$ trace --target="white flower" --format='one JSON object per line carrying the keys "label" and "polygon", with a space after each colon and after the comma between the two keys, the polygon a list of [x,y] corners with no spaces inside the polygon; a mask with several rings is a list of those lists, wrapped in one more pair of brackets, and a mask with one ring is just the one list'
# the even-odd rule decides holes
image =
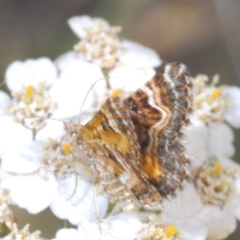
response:
{"label": "white flower", "polygon": [[[5,76],[6,85],[7,85],[13,97],[10,102],[8,108],[9,111],[20,124],[24,117],[31,117],[35,116],[44,117],[49,117],[52,113],[56,107],[56,103],[52,100],[50,94],[49,96],[48,90],[53,83],[57,78],[57,70],[55,66],[50,59],[46,58],[40,58],[35,60],[31,59],[27,60],[24,62],[17,61],[10,64],[6,71]],[[40,129],[42,127],[43,119],[32,119],[31,123],[36,129]]]}
{"label": "white flower", "polygon": [[36,60],[32,59],[29,59],[24,62],[18,61],[11,63],[8,67],[6,71],[5,78],[8,89],[12,92],[15,92],[21,90],[25,85],[25,87],[31,85],[35,87],[37,87],[40,83],[45,82],[47,87],[51,85],[55,81],[57,77],[57,73],[56,69],[54,65],[51,61],[50,59],[44,57]]}
{"label": "white flower", "polygon": [[[50,115],[55,106],[48,93],[47,90],[57,78],[57,73],[56,68],[52,62],[46,58],[42,58],[35,60],[28,60],[24,62],[15,62],[10,65],[6,72],[6,83],[13,97],[12,99],[5,96],[0,104],[5,108],[3,113],[0,117],[0,143],[1,169],[10,174],[6,176],[1,176],[1,187],[8,190],[11,202],[25,208],[32,213],[37,213],[48,207],[55,197],[57,190],[57,186],[55,178],[51,173],[45,171],[44,176],[40,176],[42,165],[39,160],[42,147],[36,142],[34,142],[34,133],[22,125],[22,119],[27,116],[29,117],[34,116],[46,117]],[[33,124],[43,124],[42,120],[37,119],[32,121]]]}
{"label": "white flower", "polygon": [[205,75],[198,75],[193,81],[195,89],[194,103],[195,105],[195,114],[202,120],[206,122],[211,121],[222,121],[226,120],[228,123],[234,127],[240,127],[240,109],[239,105],[240,99],[240,89],[237,87],[223,86],[217,87],[216,85],[218,82],[218,76],[214,76],[212,83],[208,84],[209,78]]}
{"label": "white flower", "polygon": [[78,17],[76,16],[69,19],[68,22],[69,25],[73,31],[81,40],[78,45],[75,46],[75,50],[78,52],[78,56],[81,58],[94,63],[98,65],[102,68],[110,69],[118,66],[118,63],[122,63],[128,66],[136,68],[148,68],[157,67],[161,65],[161,61],[157,53],[151,49],[145,47],[137,43],[127,40],[121,41],[117,35],[121,28],[117,27],[112,27],[104,20],[100,18],[92,18],[88,16],[84,16]]}
{"label": "white flower", "polygon": [[195,185],[201,200],[204,204],[204,207],[197,217],[200,221],[204,222],[208,229],[208,239],[224,239],[236,229],[237,225],[236,219],[240,220],[239,211],[240,213],[240,191],[239,187],[240,177],[240,167],[229,159],[225,158],[221,158],[217,160],[213,160],[210,162],[205,164],[195,177]]}
{"label": "white flower", "polygon": [[[108,22],[100,18],[92,18],[88,16],[84,16],[78,17],[76,16],[69,19],[68,22],[69,25],[73,31],[81,40],[77,47],[75,48],[79,54],[79,56],[87,61],[90,61],[97,64],[102,68],[110,69],[118,66],[118,62],[126,65],[131,67],[146,68],[158,67],[163,63],[156,52],[152,50],[137,43],[127,40],[121,40],[117,35],[121,28],[117,27],[111,27]],[[92,56],[88,55],[92,52]]]}
{"label": "white flower", "polygon": [[103,68],[110,69],[116,64],[117,60],[121,54],[121,46],[120,41],[117,35],[122,29],[119,27],[111,27],[105,20],[98,18],[92,19],[86,15],[82,17],[74,17],[68,20],[70,26],[76,34],[80,37],[81,41],[74,46],[74,50],[79,53],[79,57],[87,61],[95,63]]}

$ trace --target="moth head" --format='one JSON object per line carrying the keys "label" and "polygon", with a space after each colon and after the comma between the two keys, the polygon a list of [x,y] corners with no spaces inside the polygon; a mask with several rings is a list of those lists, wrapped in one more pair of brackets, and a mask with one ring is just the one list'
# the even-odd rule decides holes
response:
{"label": "moth head", "polygon": [[79,134],[82,128],[82,125],[78,123],[69,122],[65,123],[67,122],[64,123],[64,128],[68,134],[69,134],[73,137],[77,137]]}

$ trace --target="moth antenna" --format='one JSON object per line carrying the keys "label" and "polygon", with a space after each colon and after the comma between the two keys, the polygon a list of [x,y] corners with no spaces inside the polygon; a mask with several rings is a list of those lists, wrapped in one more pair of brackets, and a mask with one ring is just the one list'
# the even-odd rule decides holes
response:
{"label": "moth antenna", "polygon": [[71,195],[69,195],[71,196],[66,199],[68,201],[75,195],[78,185],[78,176],[76,172],[77,171],[74,171],[75,179],[75,186],[73,191]]}
{"label": "moth antenna", "polygon": [[33,128],[32,128],[26,125],[25,122],[26,119],[36,118],[43,119],[58,121],[63,123],[65,124],[67,123],[63,120],[52,118],[46,117],[36,116],[33,116],[29,117],[24,117],[21,122],[23,126],[30,130],[34,131],[37,129]]}
{"label": "moth antenna", "polygon": [[90,92],[96,84],[97,83],[100,81],[105,79],[105,77],[101,78],[100,78],[96,80],[88,90],[83,100],[80,110],[79,114],[78,123],[80,123],[80,120],[83,107],[86,100]]}
{"label": "moth antenna", "polygon": [[[87,92],[83,100],[80,110],[79,114],[78,123],[80,123],[80,120],[82,112],[83,107],[86,100],[90,92],[97,83],[102,80],[106,80],[106,77],[102,77],[102,78],[97,79],[92,85]],[[114,78],[116,77],[112,77],[110,78]]]}

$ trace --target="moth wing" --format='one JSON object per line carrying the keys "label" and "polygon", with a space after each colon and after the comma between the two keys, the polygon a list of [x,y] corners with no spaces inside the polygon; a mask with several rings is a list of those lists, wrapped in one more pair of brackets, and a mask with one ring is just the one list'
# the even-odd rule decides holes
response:
{"label": "moth wing", "polygon": [[148,81],[143,87],[139,89],[123,101],[129,112],[135,128],[140,146],[140,162],[144,171],[147,175],[149,180],[158,190],[161,196],[166,196],[174,193],[176,189],[181,187],[183,180],[188,177],[187,167],[189,162],[185,155],[185,150],[181,142],[183,134],[182,131],[183,127],[189,124],[189,119],[192,109],[192,84],[186,66],[180,63],[174,62],[162,67],[153,78]]}
{"label": "moth wing", "polygon": [[[120,189],[125,192],[130,192],[126,195],[129,200],[129,195],[136,197],[144,207],[152,207],[156,202],[159,203],[158,193],[154,187],[149,183],[144,172],[142,171],[140,161],[140,145],[139,145],[135,127],[125,107],[119,98],[109,98],[98,112],[84,127],[81,132],[87,148],[91,153],[95,160],[97,171],[98,171],[102,182],[105,186],[109,184],[109,182],[118,182],[119,186],[121,185]],[[116,179],[113,181],[108,179]],[[108,189],[113,187],[111,185]]]}

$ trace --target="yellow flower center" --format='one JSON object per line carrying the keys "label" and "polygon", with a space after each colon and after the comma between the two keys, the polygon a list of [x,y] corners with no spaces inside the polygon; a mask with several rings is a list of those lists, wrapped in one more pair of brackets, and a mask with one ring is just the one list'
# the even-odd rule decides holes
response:
{"label": "yellow flower center", "polygon": [[222,165],[218,164],[215,166],[215,168],[213,172],[214,175],[217,176],[218,176],[222,173],[223,169]]}
{"label": "yellow flower center", "polygon": [[172,237],[175,233],[176,235],[177,230],[175,226],[173,225],[169,225],[166,230],[165,232],[165,236],[168,238]]}
{"label": "yellow flower center", "polygon": [[209,101],[212,102],[218,98],[221,94],[222,93],[222,89],[220,88],[216,88],[218,89],[215,89],[212,93],[209,98]]}
{"label": "yellow flower center", "polygon": [[71,145],[69,143],[65,143],[64,145],[63,143],[62,149],[64,154],[68,154],[71,150]]}
{"label": "yellow flower center", "polygon": [[112,91],[112,96],[115,97],[120,97],[121,93],[121,91],[116,89]]}
{"label": "yellow flower center", "polygon": [[26,89],[25,96],[24,100],[26,104],[27,104],[31,103],[33,96],[34,91],[34,87],[31,85],[27,86]]}

